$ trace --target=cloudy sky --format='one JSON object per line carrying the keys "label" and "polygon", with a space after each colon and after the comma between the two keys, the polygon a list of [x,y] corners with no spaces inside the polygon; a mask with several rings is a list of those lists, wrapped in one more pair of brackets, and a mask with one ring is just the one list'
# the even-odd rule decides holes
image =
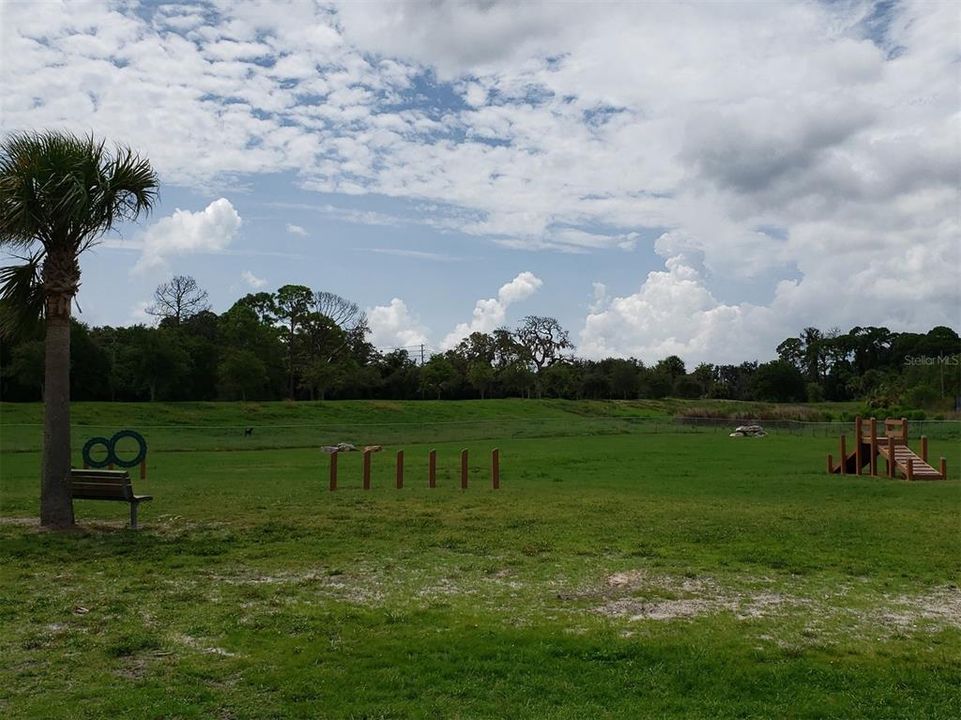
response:
{"label": "cloudy sky", "polygon": [[961,197],[959,193],[961,11],[951,2],[560,3],[456,2],[217,2],[190,4],[0,0],[0,130],[58,128],[98,134],[147,154],[162,178],[162,202],[150,218],[110,236],[83,260],[82,319],[93,324],[139,322],[155,286],[173,274],[191,274],[207,289],[218,312],[243,294],[295,282],[347,296],[367,309],[376,345],[447,347],[468,332],[514,324],[526,314],[554,315],[568,328],[582,356],[633,355],[649,362],[674,352],[689,362],[769,359],[777,342],[810,324],[825,328],[880,324],[899,330],[961,325]]}

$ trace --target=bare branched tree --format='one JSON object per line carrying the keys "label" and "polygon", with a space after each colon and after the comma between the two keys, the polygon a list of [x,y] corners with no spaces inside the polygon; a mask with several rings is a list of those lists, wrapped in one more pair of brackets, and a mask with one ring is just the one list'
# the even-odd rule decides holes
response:
{"label": "bare branched tree", "polygon": [[327,317],[337,326],[347,333],[366,323],[366,316],[357,304],[337,294],[325,291],[317,291],[314,296],[314,311]]}
{"label": "bare branched tree", "polygon": [[208,293],[199,286],[193,276],[179,275],[157,287],[154,294],[154,304],[147,308],[147,314],[164,319],[171,319],[176,325],[199,313],[210,309],[210,305],[207,301]]}

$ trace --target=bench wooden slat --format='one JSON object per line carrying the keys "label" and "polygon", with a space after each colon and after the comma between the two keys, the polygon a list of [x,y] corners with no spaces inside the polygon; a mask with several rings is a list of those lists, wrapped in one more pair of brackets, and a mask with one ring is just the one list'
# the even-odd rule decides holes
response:
{"label": "bench wooden slat", "polygon": [[152,500],[152,496],[134,494],[130,477],[126,470],[71,469],[68,477],[71,489],[72,499],[119,501],[127,502],[130,506],[130,522],[132,530],[137,528],[137,510],[140,502]]}

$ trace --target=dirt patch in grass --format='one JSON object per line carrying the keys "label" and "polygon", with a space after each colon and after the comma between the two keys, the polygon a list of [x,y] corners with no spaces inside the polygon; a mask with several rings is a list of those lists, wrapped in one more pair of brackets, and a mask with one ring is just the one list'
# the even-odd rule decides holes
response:
{"label": "dirt patch in grass", "polygon": [[[594,607],[593,611],[604,616],[625,618],[631,621],[648,620],[667,621],[681,619],[691,619],[701,616],[729,612],[743,620],[759,618],[779,611],[783,606],[806,604],[806,600],[768,592],[746,593],[723,587],[714,578],[699,576],[680,576],[652,573],[643,569],[615,573],[606,577],[603,586],[590,592],[582,593],[580,597],[592,597],[606,600],[603,604]],[[639,593],[649,597],[634,597]]]}
{"label": "dirt patch in grass", "polygon": [[744,620],[761,618],[779,611],[786,605],[796,606],[806,604],[807,600],[773,594],[744,595],[733,593],[725,593],[719,595],[670,599],[653,599],[621,598],[610,601],[593,609],[596,613],[610,617],[620,617],[633,621],[646,620],[667,621],[681,619],[692,619],[699,616],[729,612],[739,619]]}
{"label": "dirt patch in grass", "polygon": [[925,594],[917,596],[900,595],[890,599],[890,605],[876,612],[874,619],[885,625],[899,629],[913,629],[923,625],[933,630],[937,630],[951,627],[961,629],[961,589],[953,585],[935,589]]}
{"label": "dirt patch in grass", "polygon": [[612,601],[594,609],[598,613],[606,616],[626,618],[631,621],[646,620],[663,620],[690,619],[700,615],[713,614],[725,608],[723,602],[714,600],[695,599],[645,601],[627,598]]}
{"label": "dirt patch in grass", "polygon": [[179,644],[185,646],[202,653],[224,657],[236,657],[236,653],[231,652],[219,647],[206,643],[202,640],[186,634],[177,634],[172,636],[172,639]]}
{"label": "dirt patch in grass", "polygon": [[[591,599],[604,601],[590,609],[599,615],[631,621],[650,620],[660,621],[687,620],[702,616],[731,613],[739,620],[751,620],[805,609],[821,617],[854,617],[856,625],[864,627],[886,627],[897,632],[920,629],[935,631],[947,628],[961,628],[961,589],[954,585],[937,588],[921,595],[875,595],[868,609],[853,609],[843,605],[844,593],[819,594],[816,598],[774,592],[769,590],[745,591],[728,587],[709,577],[672,576],[639,569],[611,574],[605,578],[603,585],[574,593],[558,595],[561,600]],[[746,578],[745,586],[767,585],[771,582],[768,578]]]}

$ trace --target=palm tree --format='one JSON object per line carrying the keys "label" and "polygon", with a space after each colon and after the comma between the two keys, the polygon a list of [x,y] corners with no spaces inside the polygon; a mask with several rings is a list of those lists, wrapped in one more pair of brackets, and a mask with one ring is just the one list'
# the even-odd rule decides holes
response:
{"label": "palm tree", "polygon": [[22,265],[5,268],[0,279],[5,330],[41,316],[45,323],[44,437],[41,482],[41,525],[53,528],[68,528],[75,522],[67,477],[70,467],[70,410],[69,399],[71,306],[80,286],[79,256],[117,223],[136,219],[140,214],[149,212],[157,198],[158,179],[148,160],[119,145],[113,153],[92,135],[81,137],[60,131],[10,133],[0,144],[0,248],[27,253]]}

